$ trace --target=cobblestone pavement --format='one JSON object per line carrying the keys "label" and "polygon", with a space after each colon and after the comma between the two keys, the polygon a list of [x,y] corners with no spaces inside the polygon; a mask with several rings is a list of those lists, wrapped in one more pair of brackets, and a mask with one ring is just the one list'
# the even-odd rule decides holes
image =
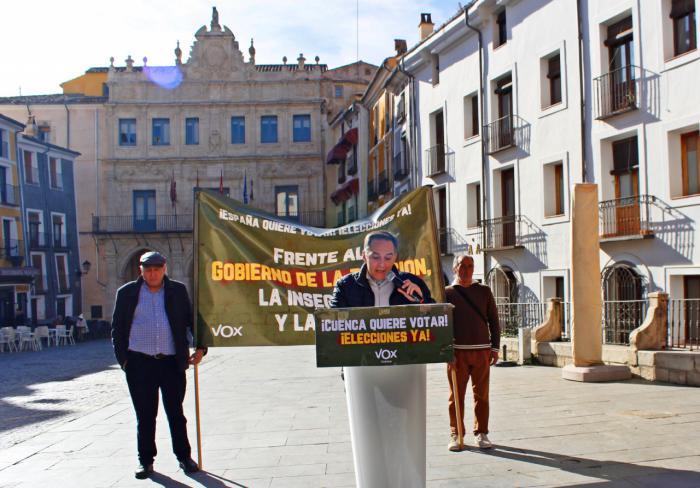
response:
{"label": "cobblestone pavement", "polygon": [[[97,341],[38,352],[0,355],[0,488],[192,486],[223,487],[354,487],[353,467],[343,386],[336,368],[316,369],[313,347],[212,349],[200,369],[204,472],[189,477],[180,471],[170,450],[167,424],[161,408],[158,421],[156,475],[149,481],[135,481],[135,421],[122,372],[115,365],[109,341]],[[493,368],[492,373],[491,438],[497,446],[490,453],[471,449],[458,453],[447,452],[447,386],[443,365],[428,365],[427,472],[429,487],[623,486],[700,487],[700,388],[634,381],[600,384],[586,384],[563,381],[560,369],[543,367]],[[185,405],[192,444],[196,444],[192,380],[192,371]]]}

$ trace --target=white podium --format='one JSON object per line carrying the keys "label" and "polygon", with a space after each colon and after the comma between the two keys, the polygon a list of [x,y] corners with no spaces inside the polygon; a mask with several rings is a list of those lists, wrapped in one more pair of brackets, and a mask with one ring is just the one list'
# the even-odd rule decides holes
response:
{"label": "white podium", "polygon": [[357,488],[424,488],[426,484],[426,364],[409,365],[345,367],[345,383]]}

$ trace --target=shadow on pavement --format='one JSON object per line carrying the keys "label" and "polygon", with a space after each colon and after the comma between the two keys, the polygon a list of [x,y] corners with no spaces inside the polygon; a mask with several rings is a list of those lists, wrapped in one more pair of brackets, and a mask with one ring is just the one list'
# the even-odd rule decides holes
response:
{"label": "shadow on pavement", "polygon": [[[246,488],[246,486],[216,475],[203,471],[199,471],[199,472],[187,475],[189,477],[200,485],[209,488]],[[155,473],[148,478],[153,482],[167,488],[189,488],[192,486],[173,479],[168,476],[157,472],[153,472]]]}
{"label": "shadow on pavement", "polygon": [[529,449],[515,448],[495,444],[493,449],[481,452],[486,455],[559,469],[587,477],[600,478],[600,482],[576,484],[577,487],[594,487],[611,486],[610,482],[627,482],[632,486],[666,486],[696,488],[700,485],[700,473],[693,471],[665,468],[613,461],[600,460],[576,457]]}
{"label": "shadow on pavement", "polygon": [[[67,415],[74,411],[69,408],[59,408],[63,406],[70,407],[70,401],[65,398],[47,398],[38,393],[41,385],[56,382],[68,382],[80,377],[117,367],[110,340],[95,340],[76,344],[72,346],[46,347],[40,351],[30,351],[0,354],[0,417],[4,418],[0,426],[0,432],[3,432]],[[7,400],[13,397],[29,397],[20,405]]]}

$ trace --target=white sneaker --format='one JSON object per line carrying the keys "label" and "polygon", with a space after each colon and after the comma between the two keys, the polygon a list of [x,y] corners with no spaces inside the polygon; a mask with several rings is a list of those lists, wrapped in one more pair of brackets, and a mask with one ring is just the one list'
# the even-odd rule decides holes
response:
{"label": "white sneaker", "polygon": [[460,448],[457,435],[453,434],[451,434],[450,441],[448,445],[448,450],[451,451],[456,452],[460,451]]}
{"label": "white sneaker", "polygon": [[475,436],[474,441],[475,446],[481,449],[491,449],[493,446],[487,435],[483,433],[480,433]]}

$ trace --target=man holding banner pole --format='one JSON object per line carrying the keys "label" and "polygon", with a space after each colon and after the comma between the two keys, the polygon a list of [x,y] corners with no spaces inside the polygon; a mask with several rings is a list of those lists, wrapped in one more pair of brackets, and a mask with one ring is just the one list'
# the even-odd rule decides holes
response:
{"label": "man holding banner pole", "polygon": [[171,433],[173,450],[184,472],[191,473],[200,470],[197,464],[191,457],[191,448],[187,437],[186,420],[182,408],[186,387],[185,371],[190,364],[197,365],[205,353],[206,349],[198,349],[190,357],[187,334],[188,330],[192,331],[193,319],[189,297],[184,284],[167,278],[166,258],[158,252],[147,252],[140,257],[141,276],[135,281],[125,284],[117,292],[112,321],[112,339],[116,358],[125,375],[137,419],[137,440],[139,465],[135,473],[137,479],[147,479],[153,472],[153,462],[157,452],[155,438],[158,395],[160,390]]}
{"label": "man holding banner pole", "polygon": [[[358,488],[381,486],[385,488],[419,488],[425,486],[425,416],[426,364],[410,364],[406,365],[345,367],[345,381],[356,479]],[[336,282],[331,303],[333,308],[405,305],[420,303],[434,303],[428,288],[421,278],[412,274],[399,272],[395,265],[398,255],[398,241],[394,235],[385,231],[374,231],[365,236],[362,254],[364,263],[359,272],[347,275]]]}
{"label": "man holding banner pole", "polygon": [[492,445],[488,437],[489,405],[489,380],[490,366],[497,362],[500,342],[500,330],[497,307],[492,292],[488,287],[473,281],[474,261],[470,255],[456,255],[454,261],[455,284],[445,289],[446,300],[454,306],[453,318],[455,339],[454,348],[454,360],[447,365],[448,381],[450,385],[449,410],[451,438],[447,448],[451,451],[458,451],[462,449],[461,434],[464,430],[464,403],[467,383],[471,377],[474,402],[474,446],[483,449],[490,449]]}

